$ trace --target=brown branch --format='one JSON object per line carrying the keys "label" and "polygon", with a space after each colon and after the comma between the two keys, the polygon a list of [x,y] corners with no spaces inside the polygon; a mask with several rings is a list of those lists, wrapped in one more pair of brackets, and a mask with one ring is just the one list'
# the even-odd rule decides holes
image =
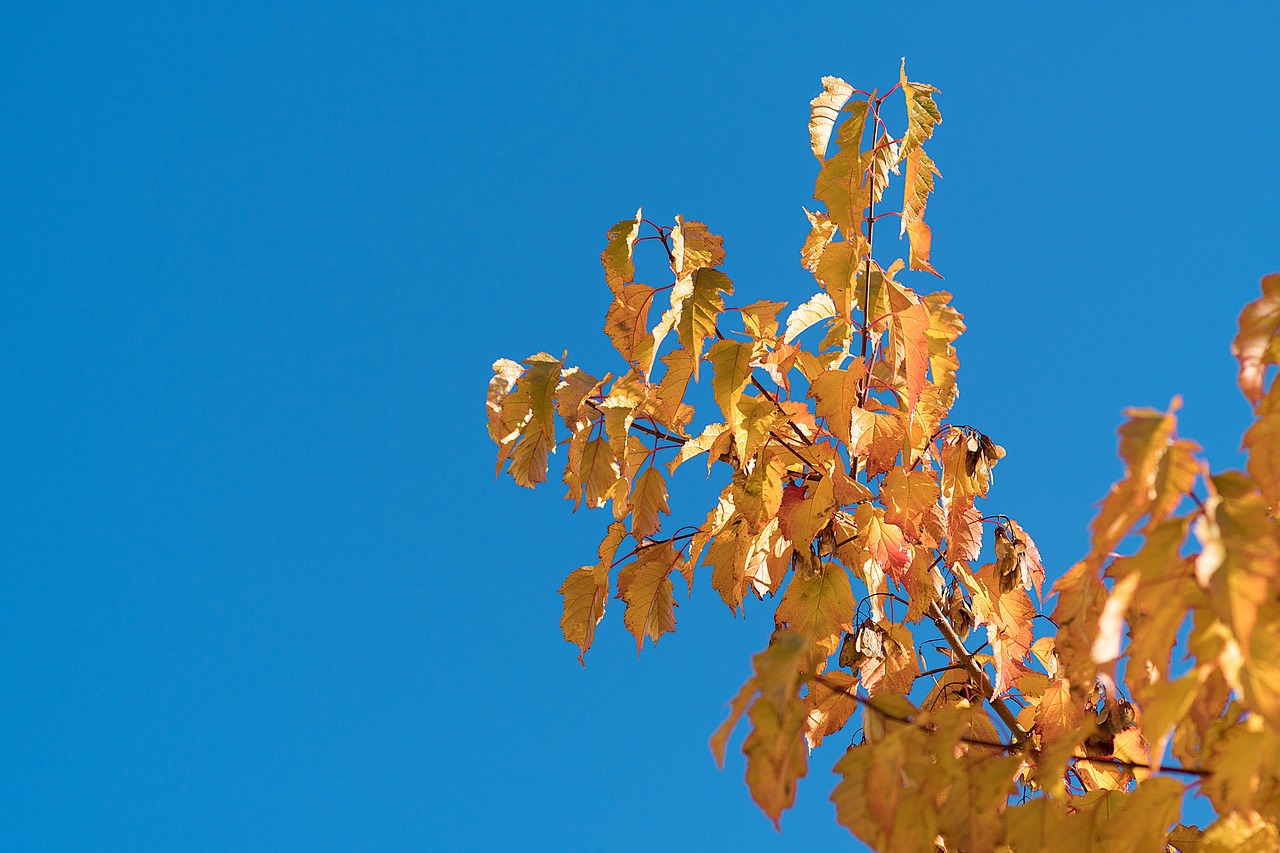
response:
{"label": "brown branch", "polygon": [[[828,688],[854,699],[859,705],[873,710],[888,719],[928,732],[933,730],[909,718],[886,711],[878,706],[869,698],[857,694],[856,690],[833,681],[828,676],[818,675],[815,680]],[[1174,765],[1162,765],[1158,768],[1146,763],[1127,761],[1113,757],[1098,757],[1072,756],[1071,761],[1085,761],[1115,765],[1131,769],[1139,769],[1207,778],[1213,775],[1211,771]],[[998,749],[1008,752],[1013,752],[1019,749],[1021,743],[1007,743],[962,736],[958,741],[971,745]]]}
{"label": "brown branch", "polygon": [[1073,756],[1071,760],[1076,761],[1083,761],[1110,764],[1130,769],[1143,769],[1151,771],[1173,773],[1194,776],[1201,778],[1207,778],[1213,775],[1212,771],[1194,768],[1189,768],[1177,765],[1162,765],[1158,767],[1142,762],[1134,762],[1106,756],[1100,757]]}
{"label": "brown branch", "polygon": [[1013,713],[1004,702],[995,696],[994,689],[985,673],[973,660],[973,656],[965,647],[936,600],[930,602],[929,615],[988,703],[1009,729],[1017,743],[1025,743],[1028,737]]}
{"label": "brown branch", "polygon": [[[687,443],[690,439],[677,436],[633,422],[631,428],[658,438],[676,443],[680,445]],[[587,400],[586,404],[603,416],[603,410],[598,404],[593,401]]]}

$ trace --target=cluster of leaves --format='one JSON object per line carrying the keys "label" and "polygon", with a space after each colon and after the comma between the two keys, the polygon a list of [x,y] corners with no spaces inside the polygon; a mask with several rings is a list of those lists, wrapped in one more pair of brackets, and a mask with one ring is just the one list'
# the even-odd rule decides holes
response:
{"label": "cluster of leaves", "polygon": [[[839,821],[874,848],[889,850],[1197,850],[1280,849],[1280,553],[1275,510],[1280,497],[1280,389],[1265,390],[1268,366],[1280,362],[1280,275],[1263,279],[1264,296],[1244,311],[1235,345],[1242,387],[1258,416],[1245,438],[1249,470],[1210,475],[1195,443],[1177,436],[1175,411],[1131,410],[1119,436],[1125,471],[1093,521],[1090,551],[1042,596],[1045,571],[1033,540],[1014,519],[980,510],[1004,450],[976,428],[949,422],[959,364],[954,343],[965,328],[946,291],[921,295],[898,279],[905,269],[934,274],[924,210],[938,172],[924,148],[941,119],[931,86],[908,80],[904,69],[897,85],[881,96],[829,76],[811,105],[810,138],[820,168],[801,261],[820,291],[779,320],[786,303],[765,301],[732,308],[722,240],[697,221],[657,225],[638,214],[610,229],[602,260],[612,298],[604,328],[627,368],[599,379],[547,353],[495,363],[487,404],[490,434],[499,447],[498,466],[527,488],[546,481],[549,452],[564,447],[567,500],[613,512],[595,563],[572,571],[561,586],[563,635],[585,655],[611,596],[624,602],[623,623],[640,648],[675,629],[674,581],[709,569],[711,586],[735,614],[752,599],[776,601],[774,632],[710,744],[719,762],[734,728],[747,717],[746,778],[752,798],[775,823],[793,801],[813,748],[842,728],[860,733],[835,768],[842,778],[832,794]],[[664,533],[669,477],[694,460],[728,469],[728,483],[703,523]],[[894,215],[909,243],[908,259],[882,267],[872,256],[877,222]],[[663,246],[673,279],[661,288],[635,281],[634,252],[644,241]],[[1220,818],[1206,831],[1176,824],[1187,785],[1209,798]],[[716,415],[698,432],[686,391],[709,366]],[[895,138],[881,115],[885,100],[905,96],[907,128]],[[901,209],[881,213],[892,173],[904,178]],[[925,631],[938,633],[940,666],[922,669]],[[666,307],[651,325],[652,308],[664,292]],[[569,436],[557,440],[557,415]]]}

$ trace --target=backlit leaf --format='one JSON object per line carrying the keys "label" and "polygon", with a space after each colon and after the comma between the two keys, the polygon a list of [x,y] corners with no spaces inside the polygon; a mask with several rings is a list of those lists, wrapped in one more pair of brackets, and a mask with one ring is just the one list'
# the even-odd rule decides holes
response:
{"label": "backlit leaf", "polygon": [[814,324],[836,316],[836,309],[831,297],[825,293],[819,293],[795,309],[788,318],[783,341],[789,345],[795,338]]}
{"label": "backlit leaf", "polygon": [[819,161],[824,160],[831,132],[841,110],[854,92],[854,88],[839,77],[828,76],[822,78],[823,92],[812,100],[810,106],[809,134],[813,152]]}
{"label": "backlit leaf", "polygon": [[796,553],[794,574],[775,613],[775,620],[779,628],[784,627],[810,638],[812,643],[826,656],[833,654],[839,646],[842,633],[851,628],[851,620],[855,605],[852,588],[845,568],[833,561],[821,561],[811,555],[806,547]]}
{"label": "backlit leaf", "polygon": [[618,522],[610,525],[607,534],[598,549],[598,563],[592,566],[585,566],[571,572],[559,589],[559,593],[564,597],[563,612],[560,623],[566,641],[576,644],[580,650],[578,660],[585,666],[584,655],[593,642],[596,627],[603,617],[608,594],[608,582],[609,570],[618,546],[627,534],[624,526]]}
{"label": "backlit leaf", "polygon": [[643,210],[638,208],[634,219],[621,221],[608,231],[608,243],[601,257],[607,283],[613,293],[618,294],[623,286],[632,282],[635,274],[632,258],[635,243],[639,235]]}
{"label": "backlit leaf", "polygon": [[661,635],[675,630],[673,586],[669,576],[680,560],[680,555],[668,540],[639,550],[635,561],[623,567],[619,572],[617,597],[625,601],[624,624],[636,639],[639,654],[646,636],[656,643]]}
{"label": "backlit leaf", "polygon": [[723,273],[716,269],[698,268],[691,273],[692,285],[688,297],[682,302],[680,314],[676,328],[682,346],[691,353],[694,363],[694,377],[696,382],[699,374],[698,365],[701,358],[705,339],[715,334],[717,319],[724,307],[723,295],[733,292],[732,281]]}
{"label": "backlit leaf", "polygon": [[1246,306],[1239,318],[1239,330],[1232,346],[1232,352],[1239,361],[1239,385],[1251,403],[1257,404],[1263,395],[1266,366],[1280,362],[1280,274],[1274,273],[1263,277],[1261,284],[1263,296]]}

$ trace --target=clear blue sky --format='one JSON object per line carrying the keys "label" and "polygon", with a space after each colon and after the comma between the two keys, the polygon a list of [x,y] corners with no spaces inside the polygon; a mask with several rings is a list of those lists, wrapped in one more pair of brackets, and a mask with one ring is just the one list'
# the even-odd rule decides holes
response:
{"label": "clear blue sky", "polygon": [[[945,175],[930,206],[935,262],[968,319],[957,419],[979,425],[1008,449],[989,507],[1022,520],[1057,573],[1082,553],[1092,504],[1118,474],[1113,435],[1123,407],[1186,397],[1182,429],[1230,467],[1248,415],[1227,349],[1239,309],[1280,261],[1280,63],[1272,4],[776,4],[129,4],[14,6],[0,35],[1,369],[6,402],[0,424],[0,849],[773,850],[852,843],[826,801],[841,743],[819,751],[779,837],[748,800],[737,758],[718,773],[705,744],[771,627],[763,606],[734,621],[702,578],[673,635],[640,659],[612,609],[583,671],[558,633],[559,582],[590,557],[605,523],[599,512],[570,515],[557,486],[531,493],[494,479],[482,403],[492,360],[566,348],[587,369],[614,369],[600,327],[608,298],[597,263],[606,227],[643,205],[652,219],[699,218],[726,236],[727,270],[743,295],[805,300],[815,288],[797,262],[816,166],[806,140],[807,104],[825,73],[865,86],[892,86],[903,54],[913,77],[937,85],[944,121],[930,150]],[[676,517],[701,519],[704,504],[676,502]]]}

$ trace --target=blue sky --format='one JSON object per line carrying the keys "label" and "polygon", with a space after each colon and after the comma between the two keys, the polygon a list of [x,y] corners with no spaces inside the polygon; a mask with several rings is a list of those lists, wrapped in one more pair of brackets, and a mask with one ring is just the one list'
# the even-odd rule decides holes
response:
{"label": "blue sky", "polygon": [[[736,755],[717,772],[705,743],[769,633],[769,609],[734,620],[703,579],[678,611],[679,631],[640,657],[611,609],[584,671],[558,633],[560,579],[591,558],[606,521],[599,512],[571,515],[556,485],[531,493],[494,477],[482,406],[491,361],[550,349],[598,373],[615,367],[600,328],[608,298],[597,262],[606,228],[640,206],[660,222],[682,213],[723,234],[739,295],[803,301],[816,289],[797,261],[816,169],[804,125],[823,73],[866,87],[892,85],[904,54],[912,77],[938,86],[944,121],[929,149],[944,175],[929,208],[935,263],[967,318],[956,420],[978,425],[1007,448],[988,507],[1020,519],[1057,573],[1082,553],[1093,504],[1119,474],[1113,435],[1123,408],[1185,398],[1181,430],[1229,468],[1248,417],[1228,349],[1238,311],[1280,262],[1278,19],[1270,4],[900,4],[651,4],[622,5],[218,4],[32,5],[12,12],[0,40],[3,377],[0,638],[0,847],[7,849],[778,849],[851,842],[826,799],[840,745],[819,751],[779,836],[749,801]],[[700,520],[706,508],[695,485],[675,516]]]}

